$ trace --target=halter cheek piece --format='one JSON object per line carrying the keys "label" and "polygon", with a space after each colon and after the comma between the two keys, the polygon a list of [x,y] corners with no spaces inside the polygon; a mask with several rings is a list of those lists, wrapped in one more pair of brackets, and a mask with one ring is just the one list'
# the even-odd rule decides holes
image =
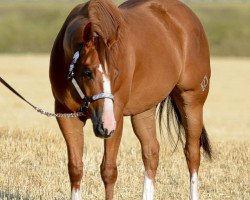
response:
{"label": "halter cheek piece", "polygon": [[80,53],[82,49],[84,46],[83,44],[80,44],[80,46],[77,52],[74,54],[73,59],[69,67],[68,81],[71,81],[75,88],[77,92],[83,101],[83,103],[81,106],[79,111],[82,112],[89,108],[89,104],[99,99],[103,99],[106,98],[110,99],[114,101],[114,96],[110,93],[99,93],[93,96],[88,97],[88,96],[85,95],[79,86],[79,85],[76,79],[75,80],[74,68],[75,70],[75,65],[80,56]]}

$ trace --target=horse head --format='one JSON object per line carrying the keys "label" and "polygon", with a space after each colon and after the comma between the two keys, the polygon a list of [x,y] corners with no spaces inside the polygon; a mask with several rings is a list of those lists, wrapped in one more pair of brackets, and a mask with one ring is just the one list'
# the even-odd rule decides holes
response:
{"label": "horse head", "polygon": [[112,92],[111,80],[113,76],[113,70],[108,65],[106,51],[107,45],[102,37],[98,33],[93,31],[92,23],[88,20],[82,18],[81,20],[77,19],[73,20],[66,29],[64,40],[64,49],[65,53],[72,61],[69,67],[69,72],[68,79],[71,93],[73,98],[79,103],[81,111],[88,113],[92,121],[95,135],[102,138],[108,138],[114,133],[116,126],[116,122],[114,114],[114,99]]}
{"label": "horse head", "polygon": [[113,97],[114,81],[117,75],[117,69],[114,63],[114,58],[111,53],[115,43],[118,41],[120,27],[122,23],[122,19],[118,10],[111,2],[93,0],[88,4],[86,4],[87,10],[87,14],[80,10],[78,15],[68,19],[63,38],[63,46],[65,61],[68,70],[68,88],[70,95],[74,101],[69,109],[76,111],[80,109],[85,112],[92,121],[95,135],[102,138],[108,138],[114,133],[116,126],[116,122],[114,110],[114,101],[118,101]]}

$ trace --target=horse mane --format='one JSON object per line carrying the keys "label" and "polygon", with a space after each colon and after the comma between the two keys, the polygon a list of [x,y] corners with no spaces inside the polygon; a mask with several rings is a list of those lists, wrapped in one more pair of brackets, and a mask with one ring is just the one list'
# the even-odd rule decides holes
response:
{"label": "horse mane", "polygon": [[122,27],[123,23],[124,23],[120,12],[118,8],[113,4],[111,0],[91,0],[89,4],[88,11],[89,9],[89,18],[92,24],[92,31],[95,32],[101,36],[108,47],[112,46],[119,38],[120,33],[119,29]]}
{"label": "horse mane", "polygon": [[120,6],[119,4],[119,8],[126,8],[127,9],[135,7],[139,5],[144,4],[149,1],[151,0],[141,0],[131,1],[127,0],[129,1],[124,1]]}

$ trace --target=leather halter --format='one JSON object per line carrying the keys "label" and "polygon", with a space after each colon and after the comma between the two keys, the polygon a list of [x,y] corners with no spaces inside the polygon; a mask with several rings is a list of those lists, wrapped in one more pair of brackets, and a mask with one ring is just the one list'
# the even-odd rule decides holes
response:
{"label": "leather halter", "polygon": [[74,68],[75,70],[75,65],[80,56],[80,53],[82,49],[84,46],[83,44],[80,44],[78,51],[74,53],[73,59],[69,67],[68,81],[71,81],[75,88],[77,92],[83,101],[83,103],[81,106],[79,111],[82,112],[89,108],[89,104],[97,100],[106,98],[110,99],[114,101],[114,96],[110,93],[103,93],[105,92],[99,93],[97,94],[89,97],[84,94],[79,85],[76,79],[75,80]]}

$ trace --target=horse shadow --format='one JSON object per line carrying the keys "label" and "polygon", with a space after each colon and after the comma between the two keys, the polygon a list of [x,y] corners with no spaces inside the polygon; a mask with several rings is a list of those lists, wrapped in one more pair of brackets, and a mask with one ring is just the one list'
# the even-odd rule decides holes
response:
{"label": "horse shadow", "polygon": [[17,192],[13,193],[9,191],[1,191],[0,189],[0,199],[15,200],[33,200],[35,199],[28,196],[25,197],[18,192],[20,191],[15,191]]}
{"label": "horse shadow", "polygon": [[[5,199],[10,200],[41,200],[43,199],[42,195],[36,197],[32,197],[28,195],[23,195],[18,191],[14,192],[14,193],[10,191],[4,191],[0,190],[0,200],[7,200]],[[53,198],[53,200],[63,200],[66,198]]]}

